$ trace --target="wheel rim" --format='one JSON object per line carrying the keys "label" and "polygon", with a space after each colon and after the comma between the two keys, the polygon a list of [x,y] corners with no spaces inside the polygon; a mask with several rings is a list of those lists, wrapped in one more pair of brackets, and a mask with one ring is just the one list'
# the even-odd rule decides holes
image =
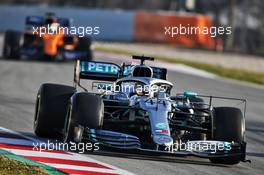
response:
{"label": "wheel rim", "polygon": [[72,105],[69,105],[66,116],[65,124],[64,128],[64,132],[63,137],[64,135],[63,141],[66,142],[68,141],[68,136],[70,127],[72,111]]}
{"label": "wheel rim", "polygon": [[34,129],[35,131],[38,123],[38,122],[40,107],[40,95],[37,96],[36,105],[35,111],[34,124]]}

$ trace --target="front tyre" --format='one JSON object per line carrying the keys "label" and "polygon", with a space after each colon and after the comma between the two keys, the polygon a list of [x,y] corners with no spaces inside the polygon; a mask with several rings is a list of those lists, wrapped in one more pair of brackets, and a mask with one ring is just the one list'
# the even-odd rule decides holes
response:
{"label": "front tyre", "polygon": [[[243,144],[245,143],[245,120],[242,113],[240,109],[231,107],[216,107],[214,110],[214,128],[215,126],[214,135],[214,140],[232,142],[232,141]],[[226,157],[212,158],[209,159],[212,163],[225,164],[231,165],[236,164],[238,164],[240,161],[245,159],[245,148],[240,151],[242,151],[242,155],[238,155],[230,157]]]}
{"label": "front tyre", "polygon": [[83,130],[87,127],[89,128],[96,129],[102,128],[103,124],[104,109],[104,105],[103,101],[101,97],[94,94],[87,93],[85,92],[80,92],[82,93],[77,93],[73,96],[69,105],[68,108],[67,116],[65,121],[64,132],[63,138],[64,142],[68,142],[72,141],[75,142],[80,142]]}
{"label": "front tyre", "polygon": [[37,96],[35,109],[34,126],[34,131],[37,136],[51,138],[61,138],[66,114],[67,110],[67,105],[70,98],[76,91],[73,87],[69,86],[54,84],[43,84],[40,88]]}

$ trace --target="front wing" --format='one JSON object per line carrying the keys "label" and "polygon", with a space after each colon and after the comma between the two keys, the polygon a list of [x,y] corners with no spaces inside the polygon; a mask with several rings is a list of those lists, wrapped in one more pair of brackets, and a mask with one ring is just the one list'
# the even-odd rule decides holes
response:
{"label": "front wing", "polygon": [[149,149],[143,148],[141,143],[138,137],[131,135],[118,132],[109,131],[105,130],[97,130],[93,129],[85,128],[82,133],[82,141],[87,142],[91,142],[98,143],[105,149],[113,151],[121,152],[138,154],[142,155],[161,156],[169,156],[182,157],[193,156],[203,158],[223,157],[227,157],[240,156],[242,161],[246,161],[245,156],[246,158],[246,143],[241,143],[217,141],[194,141],[192,142],[207,143],[222,143],[226,146],[230,146],[231,148],[230,150],[226,150],[226,149],[214,151],[210,150],[211,151],[192,150],[178,151],[171,149],[166,149],[162,150],[158,149]]}

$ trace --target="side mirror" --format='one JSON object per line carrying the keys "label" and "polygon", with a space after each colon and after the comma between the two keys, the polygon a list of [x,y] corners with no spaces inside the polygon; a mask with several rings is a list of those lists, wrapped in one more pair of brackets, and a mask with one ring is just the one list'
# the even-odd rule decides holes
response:
{"label": "side mirror", "polygon": [[190,96],[190,98],[193,97],[197,97],[198,95],[198,93],[189,91],[185,91],[183,94],[184,96],[189,98]]}

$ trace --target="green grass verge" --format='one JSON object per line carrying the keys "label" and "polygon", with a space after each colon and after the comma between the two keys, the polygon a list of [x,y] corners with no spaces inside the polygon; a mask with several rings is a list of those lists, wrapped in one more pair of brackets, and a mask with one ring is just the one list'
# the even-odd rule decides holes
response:
{"label": "green grass verge", "polygon": [[23,163],[9,158],[5,157],[2,155],[0,155],[0,174],[3,175],[39,175],[50,175],[48,172],[41,168],[37,166],[34,166]]}
{"label": "green grass verge", "polygon": [[29,175],[27,174],[34,175],[64,175],[66,174],[50,166],[31,160],[14,154],[5,150],[1,149],[0,150],[0,175]]}
{"label": "green grass verge", "polygon": [[[185,65],[199,69],[201,69],[214,74],[224,77],[253,83],[257,84],[264,85],[264,73],[255,72],[246,70],[239,69],[227,68],[220,66],[204,63],[200,63],[192,61],[183,60],[183,59],[169,57],[161,56],[155,56],[155,59],[172,63],[184,64]],[[145,53],[137,52],[133,52],[124,50],[120,50],[116,48],[108,48],[104,46],[96,46],[95,49],[97,51],[119,54],[127,55],[131,56],[132,55],[141,55]]]}

